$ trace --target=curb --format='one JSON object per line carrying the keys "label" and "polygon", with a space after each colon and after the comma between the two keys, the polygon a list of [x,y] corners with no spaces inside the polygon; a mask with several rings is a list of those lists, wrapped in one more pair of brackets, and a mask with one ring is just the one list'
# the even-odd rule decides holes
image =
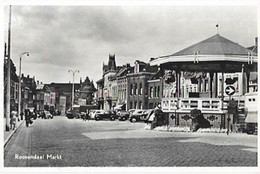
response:
{"label": "curb", "polygon": [[14,131],[9,135],[8,136],[4,141],[4,147],[5,147],[11,138],[18,129],[24,122],[26,120],[22,120],[20,124],[14,129],[16,130],[12,130]]}

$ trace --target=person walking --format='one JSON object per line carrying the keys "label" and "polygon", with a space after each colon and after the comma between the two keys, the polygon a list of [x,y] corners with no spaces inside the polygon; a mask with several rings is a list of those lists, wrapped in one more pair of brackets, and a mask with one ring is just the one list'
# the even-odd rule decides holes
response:
{"label": "person walking", "polygon": [[13,129],[14,130],[16,126],[16,116],[14,111],[12,111],[10,115],[10,121],[11,129]]}
{"label": "person walking", "polygon": [[29,123],[30,125],[32,123],[30,115],[30,112],[28,108],[27,110],[26,108],[25,113],[26,127],[29,127]]}
{"label": "person walking", "polygon": [[24,113],[22,112],[21,111],[20,116],[21,120],[23,120]]}

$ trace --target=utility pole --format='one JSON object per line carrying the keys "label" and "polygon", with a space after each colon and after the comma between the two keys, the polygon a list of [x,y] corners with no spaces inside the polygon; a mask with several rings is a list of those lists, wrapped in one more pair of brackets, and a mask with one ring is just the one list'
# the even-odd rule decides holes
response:
{"label": "utility pole", "polygon": [[8,37],[8,51],[7,72],[7,82],[6,99],[6,131],[9,131],[10,129],[10,59],[11,55],[10,57],[11,47],[10,49],[11,41],[11,4],[10,6],[9,16],[9,20]]}

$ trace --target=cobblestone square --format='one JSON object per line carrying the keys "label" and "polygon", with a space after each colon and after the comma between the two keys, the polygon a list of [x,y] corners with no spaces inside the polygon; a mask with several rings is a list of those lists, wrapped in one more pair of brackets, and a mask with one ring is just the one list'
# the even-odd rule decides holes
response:
{"label": "cobblestone square", "polygon": [[[28,128],[22,125],[17,132],[8,143],[5,149],[4,163],[5,167],[67,167],[71,166],[88,167],[171,167],[233,167],[257,166],[257,136],[244,134],[232,134],[228,135],[221,133],[199,133],[167,132],[148,130],[144,130],[145,123],[131,123],[128,121],[97,121],[93,120],[87,121],[83,121],[80,119],[68,119],[65,117],[54,117],[53,120],[38,119]],[[44,156],[44,159],[17,159],[17,155],[22,157],[31,155]],[[56,159],[52,158],[56,155]]]}

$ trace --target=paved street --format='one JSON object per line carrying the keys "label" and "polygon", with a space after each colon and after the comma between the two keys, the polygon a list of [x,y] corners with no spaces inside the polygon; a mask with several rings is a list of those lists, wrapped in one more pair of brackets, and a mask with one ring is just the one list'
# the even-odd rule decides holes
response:
{"label": "paved street", "polygon": [[[145,123],[131,123],[128,121],[97,121],[91,120],[86,122],[80,119],[67,119],[66,117],[58,116],[53,119],[38,119],[28,128],[22,125],[7,144],[4,151],[4,167],[29,167],[48,166],[52,167],[83,166],[87,167],[90,166],[128,166],[132,167],[139,166],[183,166],[242,166],[257,166],[257,136],[244,134],[230,134],[230,135],[214,133],[185,133],[153,131],[144,129]],[[25,159],[30,156],[34,156],[35,159]]]}

